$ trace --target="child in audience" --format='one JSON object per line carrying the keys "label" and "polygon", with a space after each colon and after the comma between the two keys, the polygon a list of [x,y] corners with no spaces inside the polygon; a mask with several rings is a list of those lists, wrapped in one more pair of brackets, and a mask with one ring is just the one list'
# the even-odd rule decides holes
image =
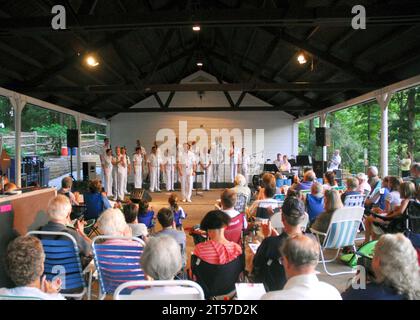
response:
{"label": "child in audience", "polygon": [[186,219],[187,216],[185,212],[182,207],[181,208],[178,204],[179,199],[175,193],[171,194],[168,200],[169,206],[170,204],[170,209],[173,213],[174,217],[174,222],[175,220],[177,230],[183,231],[182,220]]}
{"label": "child in audience", "polygon": [[142,223],[145,224],[149,231],[149,233],[152,232],[153,234],[156,220],[155,212],[153,211],[153,207],[149,205],[148,201],[144,200],[140,200],[139,202],[139,206],[138,223]]}

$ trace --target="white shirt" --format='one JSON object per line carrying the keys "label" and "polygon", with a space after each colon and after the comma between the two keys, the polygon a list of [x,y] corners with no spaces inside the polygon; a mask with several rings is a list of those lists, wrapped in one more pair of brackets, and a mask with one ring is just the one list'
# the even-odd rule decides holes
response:
{"label": "white shirt", "polygon": [[277,159],[272,162],[276,165],[279,170],[280,170],[282,165],[283,165],[283,161],[281,160],[277,160]]}
{"label": "white shirt", "polygon": [[224,149],[222,144],[218,143],[213,147],[211,151],[212,159],[212,163],[215,164],[223,164],[224,162],[224,156],[225,149]]}
{"label": "white shirt", "polygon": [[200,160],[202,165],[205,166],[209,164],[210,162],[211,161],[212,161],[211,157],[208,153],[204,153],[202,154],[201,155]]}
{"label": "white shirt", "polygon": [[258,200],[254,201],[252,205],[251,204],[250,213],[251,215],[255,216],[257,212],[257,208],[261,207],[262,208],[266,208],[271,207],[273,210],[274,211],[275,209],[280,207],[280,206],[279,202],[275,199],[265,199],[263,200]]}
{"label": "white shirt", "polygon": [[238,164],[240,164],[245,167],[247,167],[249,164],[249,158],[247,154],[245,152],[244,156],[242,153],[239,153],[238,158]]}
{"label": "white shirt", "polygon": [[392,210],[394,210],[397,205],[398,207],[401,203],[400,193],[397,191],[393,191],[389,193],[388,194],[386,197],[386,202],[387,200],[390,204],[391,211]]}
{"label": "white shirt", "polygon": [[112,158],[114,157],[106,155],[102,157],[104,162],[103,163],[105,168],[112,169]]}
{"label": "white shirt", "polygon": [[[232,209],[225,210],[221,210],[228,215],[229,215],[230,218],[234,218],[240,214],[238,211],[232,208]],[[248,228],[247,227],[247,224],[246,217],[244,217],[244,229]]]}
{"label": "white shirt", "polygon": [[143,155],[141,154],[137,154],[137,153],[133,155],[133,160],[134,166],[139,167],[143,166],[142,165],[143,159]]}
{"label": "white shirt", "polygon": [[289,172],[291,171],[291,166],[290,162],[282,162],[280,169],[280,171]]}
{"label": "white shirt", "polygon": [[[239,151],[238,153],[238,148],[232,148],[231,146],[230,153],[230,154],[231,164],[238,164],[238,157]],[[232,153],[233,151],[233,154],[231,154]]]}
{"label": "white shirt", "polygon": [[341,156],[339,155],[333,155],[330,161],[331,161],[328,168],[328,171],[338,170],[341,163]]}
{"label": "white shirt", "polygon": [[0,295],[9,296],[22,297],[35,298],[39,298],[43,300],[66,300],[62,295],[58,293],[56,294],[49,294],[44,292],[37,288],[31,287],[17,287],[12,289],[8,289],[4,288],[0,289]]}
{"label": "white shirt", "polygon": [[186,151],[188,152],[183,151],[180,156],[180,158],[179,162],[182,167],[184,171],[183,174],[191,175],[193,170],[193,168],[195,161],[195,155],[190,151]]}
{"label": "white shirt", "polygon": [[341,296],[338,290],[334,287],[329,284],[320,281],[315,274],[309,274],[303,275],[295,276],[289,279],[285,285],[283,290],[275,291],[270,292],[263,295],[261,299],[264,300],[342,300]]}
{"label": "white shirt", "polygon": [[158,167],[160,163],[160,158],[158,154],[151,153],[148,159],[148,164],[149,162],[152,167]]}

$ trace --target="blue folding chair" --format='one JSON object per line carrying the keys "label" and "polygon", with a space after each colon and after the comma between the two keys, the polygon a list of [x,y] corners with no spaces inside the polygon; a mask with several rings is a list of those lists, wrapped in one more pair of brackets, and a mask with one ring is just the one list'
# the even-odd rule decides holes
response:
{"label": "blue folding chair", "polygon": [[[332,273],[328,271],[326,263],[335,261],[339,253],[342,248],[352,246],[355,253],[356,251],[355,242],[357,233],[362,222],[364,208],[358,207],[344,207],[335,211],[331,219],[330,224],[326,233],[321,232],[311,228],[311,232],[316,235],[318,241],[321,247],[320,253],[323,266],[326,273],[331,276],[351,273],[355,273],[355,270]],[[323,249],[336,249],[336,254],[334,258],[329,260],[325,260]],[[323,241],[321,241],[320,236],[324,237]]]}
{"label": "blue folding chair", "polygon": [[[89,271],[87,267],[84,271],[80,258],[80,253],[75,238],[68,233],[63,232],[32,231],[27,233],[27,235],[36,236],[41,240],[45,254],[44,271],[47,280],[51,281],[55,278],[61,278],[62,284],[62,289],[60,293],[65,297],[77,298],[81,299],[86,294],[87,288],[85,276]],[[68,238],[65,240],[61,240],[64,238]]]}
{"label": "blue folding chair", "polygon": [[[99,236],[94,238],[92,243],[95,265],[98,273],[99,285],[99,299],[103,300],[107,294],[113,295],[117,287],[126,282],[130,281],[145,280],[145,276],[140,264],[140,260],[145,244],[141,239],[135,237],[129,238],[106,236]],[[120,245],[106,244],[106,240],[113,240],[111,239],[126,240],[133,240],[133,245]]]}

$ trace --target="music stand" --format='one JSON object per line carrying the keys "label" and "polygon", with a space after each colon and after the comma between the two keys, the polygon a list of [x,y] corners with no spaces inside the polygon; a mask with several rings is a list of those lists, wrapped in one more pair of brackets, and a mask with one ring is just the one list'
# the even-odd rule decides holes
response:
{"label": "music stand", "polygon": [[199,193],[198,182],[198,176],[200,176],[204,175],[204,172],[195,172],[195,176],[196,192],[196,196],[201,196],[201,197],[205,196],[201,193],[201,194]]}
{"label": "music stand", "polygon": [[275,172],[275,173],[279,171],[278,167],[274,164],[264,164],[264,166],[263,171],[266,172]]}

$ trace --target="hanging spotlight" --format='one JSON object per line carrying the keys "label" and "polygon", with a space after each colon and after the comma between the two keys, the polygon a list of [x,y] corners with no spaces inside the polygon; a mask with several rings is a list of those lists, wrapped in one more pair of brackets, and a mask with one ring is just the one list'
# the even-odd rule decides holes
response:
{"label": "hanging spotlight", "polygon": [[194,25],[192,28],[193,31],[195,32],[199,32],[201,29],[202,28],[198,25]]}
{"label": "hanging spotlight", "polygon": [[86,58],[86,64],[90,67],[96,67],[100,64],[99,63],[96,57],[92,55],[88,55]]}
{"label": "hanging spotlight", "polygon": [[196,63],[197,67],[201,67],[199,68],[203,67],[204,63],[203,65],[203,62],[200,61]]}
{"label": "hanging spotlight", "polygon": [[298,63],[302,65],[302,64],[306,64],[307,63],[307,59],[304,53],[299,53],[299,56],[298,54],[297,59]]}

